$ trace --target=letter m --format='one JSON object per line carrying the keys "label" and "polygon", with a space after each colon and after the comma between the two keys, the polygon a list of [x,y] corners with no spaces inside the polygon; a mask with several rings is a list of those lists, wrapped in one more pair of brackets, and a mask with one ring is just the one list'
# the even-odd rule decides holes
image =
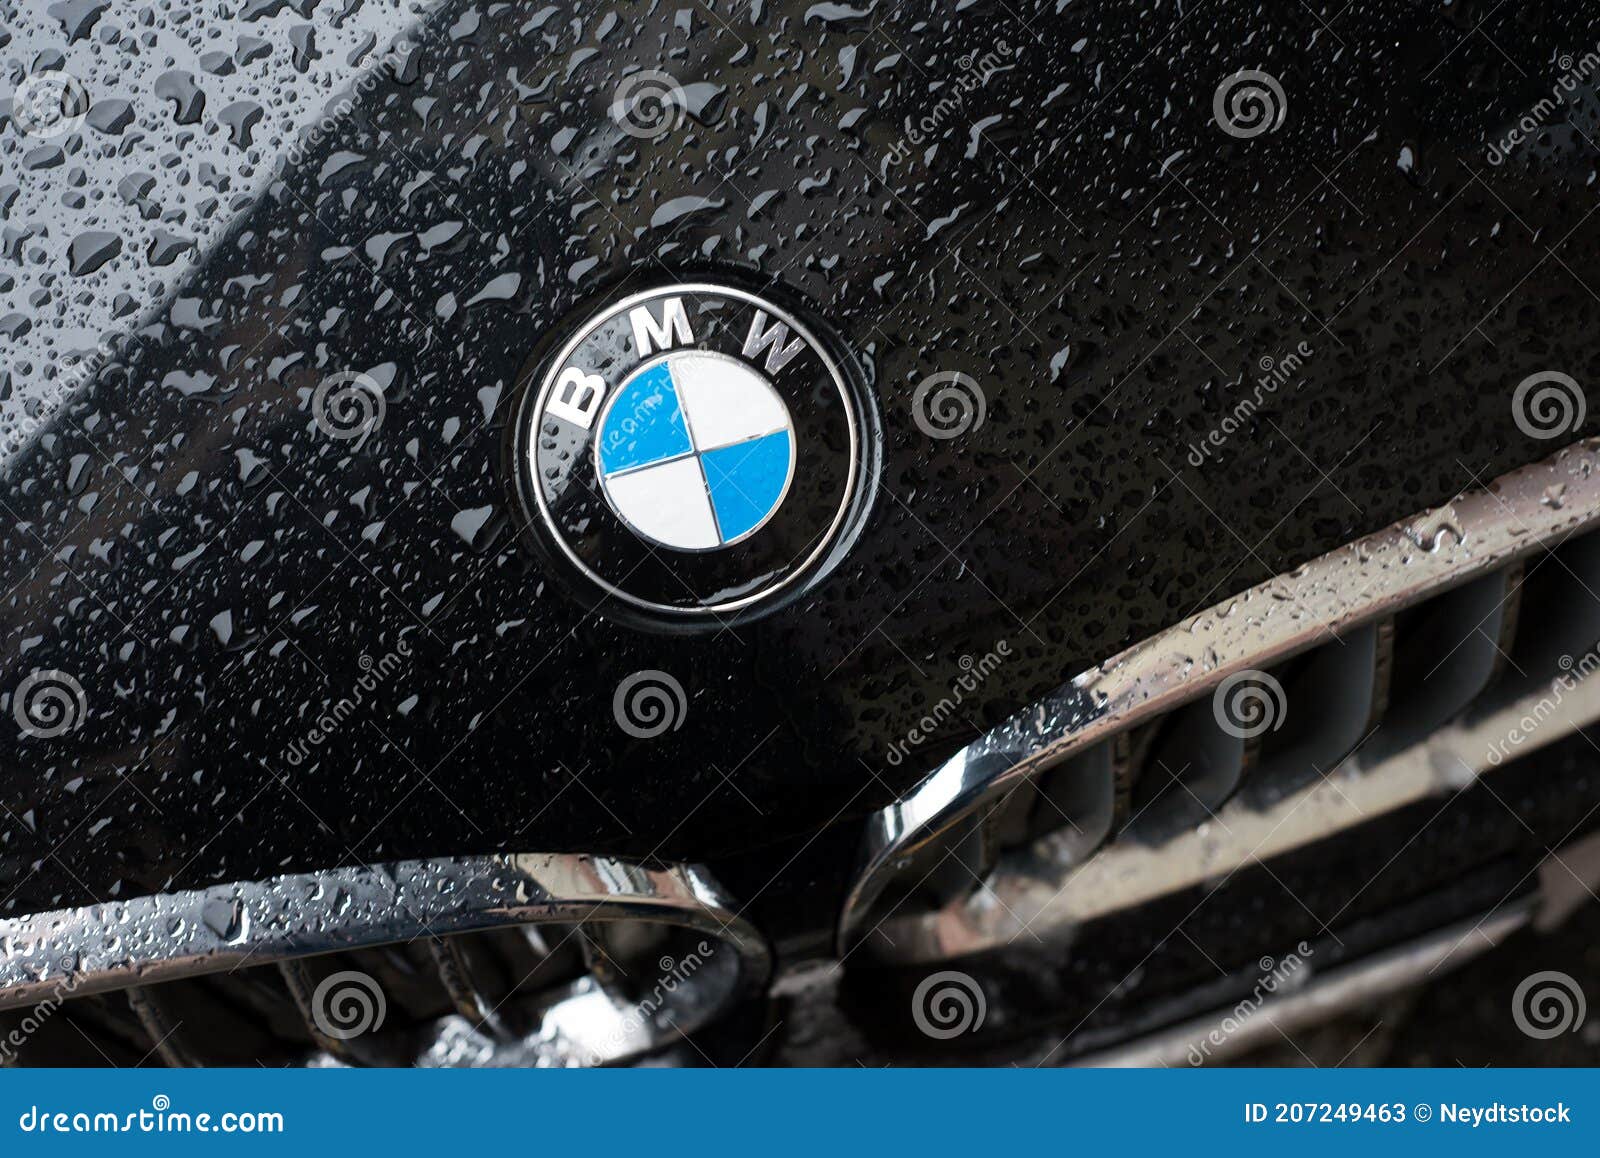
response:
{"label": "letter m", "polygon": [[804,341],[799,337],[785,345],[789,332],[787,325],[778,323],[766,329],[767,316],[763,311],[757,310],[741,352],[742,356],[753,361],[757,359],[763,350],[767,351],[765,369],[769,375],[775,375],[804,348]]}
{"label": "letter m", "polygon": [[692,343],[694,339],[681,297],[674,297],[664,300],[660,322],[651,314],[648,307],[642,305],[631,310],[629,315],[637,352],[641,358],[649,355],[657,348],[666,349],[676,345]]}

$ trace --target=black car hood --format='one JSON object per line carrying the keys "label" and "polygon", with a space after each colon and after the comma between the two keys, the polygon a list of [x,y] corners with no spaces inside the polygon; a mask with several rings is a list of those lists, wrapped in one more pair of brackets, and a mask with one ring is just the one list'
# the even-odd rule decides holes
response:
{"label": "black car hood", "polygon": [[[1600,306],[1584,256],[1596,250],[1593,94],[1586,86],[1536,138],[1495,164],[1489,150],[1600,36],[1593,10],[1509,11],[1477,31],[1489,5],[1355,4],[1340,14],[1107,2],[943,5],[927,17],[861,4],[450,4],[409,35],[417,45],[351,89],[297,139],[262,143],[251,168],[262,186],[103,367],[10,456],[0,479],[4,725],[0,732],[0,895],[10,913],[333,864],[510,849],[706,860],[853,821],[894,799],[971,736],[1139,638],[1263,579],[1554,449],[1510,422],[1512,389],[1537,370],[1593,375]],[[812,593],[760,621],[689,635],[642,631],[570,600],[524,542],[504,444],[531,355],[575,316],[625,291],[692,276],[754,285],[823,319],[855,359],[881,411],[882,470],[867,525],[849,558]],[[351,370],[383,384],[383,424],[359,441],[326,438],[309,413],[318,382]],[[642,68],[668,72],[683,88],[683,123],[655,140],[624,133],[611,108],[620,82]],[[640,670],[671,673],[687,694],[676,730],[635,739],[612,716],[617,686]],[[1281,127],[1245,139],[1221,131],[1213,97],[1241,69],[1270,72],[1286,94]],[[67,672],[82,690],[81,719],[49,739],[11,727],[16,688],[38,671]],[[958,372],[977,385],[983,408],[956,438],[930,436],[912,401],[928,375]],[[117,152],[88,129],[78,165],[118,165]],[[19,397],[50,390],[38,364],[9,372]],[[181,170],[183,100],[165,99],[172,155]],[[13,140],[0,185],[62,174],[23,169]],[[59,271],[58,294],[97,293],[94,275]],[[978,686],[951,689],[988,655]]]}

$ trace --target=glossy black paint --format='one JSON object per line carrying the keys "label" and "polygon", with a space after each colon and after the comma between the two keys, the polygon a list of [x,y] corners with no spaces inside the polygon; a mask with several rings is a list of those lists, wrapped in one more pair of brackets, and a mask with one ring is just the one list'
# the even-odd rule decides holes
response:
{"label": "glossy black paint", "polygon": [[[1256,581],[1554,449],[1509,422],[1511,389],[1537,369],[1596,380],[1594,101],[1588,98],[1497,167],[1485,150],[1548,91],[1560,58],[1600,41],[1597,6],[1362,3],[1323,16],[1305,5],[1215,6],[1097,2],[895,6],[891,4],[448,5],[401,76],[379,86],[256,202],[110,368],[4,468],[0,545],[5,695],[36,668],[74,672],[90,706],[81,728],[52,741],[0,734],[0,912],[348,862],[511,848],[702,860],[797,844],[884,805],[973,733],[1135,640]],[[520,368],[543,336],[638,280],[727,274],[802,299],[853,347],[883,411],[884,473],[862,541],[826,583],[777,615],[712,636],[663,637],[598,618],[551,583],[516,532],[501,448]],[[319,435],[307,407],[320,378],[352,368],[387,382],[386,420],[359,448]],[[689,118],[660,142],[628,138],[607,115],[619,80],[637,68],[666,68],[686,86]],[[1240,67],[1272,70],[1290,94],[1285,128],[1247,141],[1223,135],[1211,117],[1215,85]],[[614,726],[611,695],[623,677],[647,667],[675,673],[690,694],[683,727],[649,742]],[[987,419],[959,439],[928,438],[909,409],[919,380],[959,370],[982,385]],[[896,768],[883,758],[976,657],[1004,638],[1014,655],[955,719]],[[1217,454],[1193,466],[1191,452],[1261,373],[1304,341],[1306,364]],[[965,70],[1003,47],[1006,57],[929,131],[922,127]],[[311,745],[307,730],[359,687],[364,705]],[[430,246],[418,237],[449,221],[460,230]]]}

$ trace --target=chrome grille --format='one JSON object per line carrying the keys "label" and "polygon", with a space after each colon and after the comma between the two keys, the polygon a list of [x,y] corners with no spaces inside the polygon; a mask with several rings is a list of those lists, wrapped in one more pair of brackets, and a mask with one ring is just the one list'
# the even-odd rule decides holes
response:
{"label": "chrome grille", "polygon": [[612,860],[574,856],[494,856],[348,869],[164,895],[0,921],[0,1020],[66,1007],[61,1026],[80,1018],[90,1029],[80,1036],[98,1053],[83,1062],[161,1060],[171,1065],[248,1064],[271,1058],[284,1064],[577,1066],[617,1063],[669,1046],[727,1012],[764,983],[771,964],[765,942],[732,909],[705,870],[687,866],[652,870]]}
{"label": "chrome grille", "polygon": [[[1103,664],[969,746],[875,820],[839,928],[839,950],[853,965],[925,965],[980,953],[1069,944],[1086,924],[1202,885],[1435,795],[1459,790],[1509,754],[1525,756],[1600,718],[1600,681],[1588,680],[1600,631],[1600,491],[1596,443],[1588,442],[1341,549],[1210,608]],[[1233,701],[1262,705],[1274,717],[1263,728],[1226,711]],[[1520,726],[1530,712],[1540,715],[1535,729]]]}

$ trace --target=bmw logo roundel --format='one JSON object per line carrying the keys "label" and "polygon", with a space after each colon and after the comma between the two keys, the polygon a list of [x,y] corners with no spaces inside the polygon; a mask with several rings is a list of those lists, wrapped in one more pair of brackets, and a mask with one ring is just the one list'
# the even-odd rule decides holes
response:
{"label": "bmw logo roundel", "polygon": [[876,430],[869,404],[834,346],[781,306],[742,289],[686,283],[635,294],[586,319],[556,353],[530,370],[515,449],[523,493],[539,543],[590,601],[681,623],[702,618],[712,622],[768,608],[813,582],[838,561],[862,518]]}

